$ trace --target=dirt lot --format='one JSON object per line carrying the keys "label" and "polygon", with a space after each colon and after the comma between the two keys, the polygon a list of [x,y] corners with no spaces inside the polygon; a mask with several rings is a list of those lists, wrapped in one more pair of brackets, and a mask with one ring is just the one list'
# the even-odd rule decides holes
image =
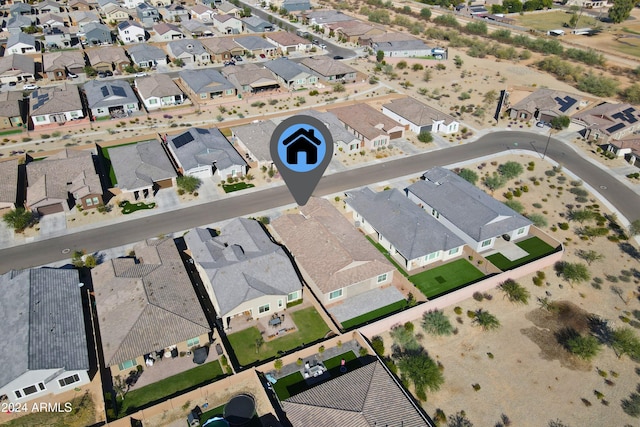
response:
{"label": "dirt lot", "polygon": [[[635,259],[621,250],[619,244],[610,241],[605,237],[598,237],[593,242],[580,240],[574,230],[580,225],[572,221],[567,231],[558,228],[569,207],[584,208],[567,190],[571,187],[571,176],[561,183],[557,178],[565,173],[550,177],[544,174],[551,167],[535,157],[512,156],[495,159],[501,163],[510,159],[526,163],[535,161],[535,171],[525,171],[519,179],[530,188],[519,199],[527,212],[541,213],[548,220],[548,226],[541,229],[565,244],[565,261],[582,262],[575,253],[580,249],[594,250],[606,257],[602,261],[593,263],[589,268],[593,280],[572,286],[557,276],[552,268],[547,268],[545,284],[539,287],[534,285],[531,276],[517,280],[532,293],[528,305],[516,305],[507,301],[499,290],[492,291],[493,299],[479,302],[471,298],[460,305],[462,315],[456,315],[452,306],[444,310],[459,333],[445,338],[424,337],[421,342],[430,354],[444,365],[445,384],[439,392],[429,393],[424,407],[432,416],[438,407],[448,414],[463,410],[476,426],[493,426],[505,413],[517,426],[542,426],[552,419],[561,419],[570,426],[637,425],[637,421],[624,413],[619,403],[637,388],[640,379],[635,371],[638,365],[625,356],[619,360],[610,348],[603,347],[591,364],[573,356],[557,343],[555,333],[570,326],[579,331],[587,331],[586,316],[592,312],[610,321],[612,326],[620,327],[633,318],[630,312],[640,308],[636,290],[640,281],[637,252]],[[497,316],[502,326],[496,332],[484,332],[472,324],[465,312],[482,308]],[[546,298],[560,304],[561,310],[555,315],[541,308],[536,298]],[[517,185],[513,182],[495,192],[495,197],[504,201],[503,193]],[[480,174],[491,173],[496,167],[486,163]],[[617,286],[623,290],[621,297],[614,294],[610,286]],[[599,290],[592,285],[595,277],[603,280]],[[385,348],[391,348],[390,336],[385,334]],[[636,275],[629,278],[622,276],[623,269]],[[590,195],[587,205],[600,204]],[[540,185],[532,185],[531,177],[537,177]],[[415,319],[416,331],[420,330],[419,319]],[[479,384],[481,388],[475,392],[472,384]],[[600,213],[609,213],[599,205]],[[600,400],[596,395],[596,391],[604,395]]]}

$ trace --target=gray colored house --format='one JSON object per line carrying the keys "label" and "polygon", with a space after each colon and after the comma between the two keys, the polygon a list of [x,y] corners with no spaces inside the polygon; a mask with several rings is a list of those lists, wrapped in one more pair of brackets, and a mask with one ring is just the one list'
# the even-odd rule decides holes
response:
{"label": "gray colored house", "polygon": [[34,16],[24,15],[18,15],[10,18],[6,23],[6,29],[10,34],[15,35],[22,33],[23,29],[31,26],[35,24],[36,19]]}
{"label": "gray colored house", "polygon": [[272,120],[267,120],[256,123],[251,123],[231,128],[232,136],[232,141],[240,147],[248,154],[251,160],[257,162],[259,168],[264,166],[269,167],[273,164],[270,152],[270,141],[276,125]]}
{"label": "gray colored house", "polygon": [[181,21],[181,26],[187,35],[191,37],[206,37],[213,36],[214,34],[211,26],[207,25],[201,21],[197,19],[190,19],[184,18],[182,22]]}
{"label": "gray colored house", "polygon": [[113,41],[113,37],[110,29],[106,25],[99,23],[92,22],[84,25],[84,39],[88,45],[92,45],[111,44]]}
{"label": "gray colored house", "polygon": [[262,37],[254,36],[248,36],[244,37],[239,37],[234,39],[235,42],[248,52],[257,55],[263,54],[267,56],[274,56],[277,52],[277,46],[269,42]]}
{"label": "gray colored house", "polygon": [[261,67],[254,63],[248,63],[243,65],[223,68],[222,73],[228,81],[232,83],[237,88],[239,92],[245,92],[256,93],[280,88],[280,85],[271,71]]}
{"label": "gray colored house", "polygon": [[271,71],[277,78],[279,82],[289,89],[295,90],[313,85],[318,82],[318,77],[307,69],[296,62],[283,58],[279,58],[265,63],[265,67]]}
{"label": "gray colored house", "polygon": [[142,2],[136,6],[136,15],[141,24],[146,28],[150,28],[156,23],[160,20],[160,15],[157,8],[146,2]]}
{"label": "gray colored house", "polygon": [[285,9],[289,12],[294,12],[310,10],[311,8],[311,4],[309,0],[284,0],[281,7]]}
{"label": "gray colored house", "polygon": [[180,72],[179,76],[190,95],[194,103],[206,102],[221,97],[234,97],[236,94],[236,87],[224,77],[219,71],[211,69],[203,69],[201,70],[185,70]]}
{"label": "gray colored house", "polygon": [[10,5],[9,14],[12,17],[24,15],[32,15],[34,11],[32,5],[28,3],[17,2]]}
{"label": "gray colored house", "polygon": [[205,129],[201,128],[192,128],[180,134],[167,137],[167,147],[178,167],[181,174],[187,176],[193,176],[203,179],[212,178],[214,170],[222,180],[232,177],[244,176],[247,171],[247,164],[218,128]]}
{"label": "gray colored house", "polygon": [[19,160],[17,159],[11,159],[0,162],[0,216],[7,212],[7,210],[14,209],[17,201],[18,176]]}
{"label": "gray colored house", "polygon": [[186,64],[194,63],[203,64],[207,64],[211,61],[210,54],[204,47],[199,40],[191,39],[186,39],[182,40],[178,40],[172,41],[167,44],[167,50],[170,57],[181,59]]}
{"label": "gray colored house", "polygon": [[4,297],[0,301],[0,309],[4,319],[0,334],[3,344],[0,348],[0,358],[3,362],[3,367],[0,371],[0,396],[6,396],[9,402],[21,403],[51,393],[58,394],[90,382],[88,372],[90,368],[83,313],[82,294],[85,290],[79,286],[80,281],[78,271],[73,269],[38,268],[17,271],[13,270],[0,277],[0,291]]}
{"label": "gray colored house", "polygon": [[63,27],[54,27],[50,28],[45,28],[43,31],[45,47],[51,49],[59,49],[73,47],[79,47],[78,39],[70,32],[69,28]]}
{"label": "gray colored house", "polygon": [[114,147],[108,150],[117,182],[116,187],[121,193],[126,193],[136,200],[153,196],[158,189],[169,188],[174,185],[177,174],[170,160],[160,142],[152,140],[130,145]]}
{"label": "gray colored house", "polygon": [[18,55],[12,55],[0,57],[0,83],[5,83],[25,81],[32,79],[34,79],[35,71],[35,63],[33,58],[29,56],[17,54]]}
{"label": "gray colored house", "polygon": [[347,212],[352,212],[354,220],[367,234],[375,234],[379,244],[389,251],[390,255],[400,262],[409,271],[439,261],[446,261],[461,256],[465,242],[410,200],[397,189],[391,189],[376,193],[367,187],[362,189],[348,192],[345,201]]}
{"label": "gray colored house", "polygon": [[421,180],[411,185],[407,189],[408,197],[433,216],[462,239],[477,252],[481,252],[491,249],[499,237],[508,240],[517,240],[527,236],[532,222],[452,172],[442,167],[437,167],[425,172]]}
{"label": "gray colored house", "polygon": [[103,81],[95,80],[87,82],[83,87],[86,95],[88,108],[90,109],[93,118],[109,116],[116,117],[122,117],[127,116],[133,112],[139,110],[139,101],[129,83],[124,80],[115,80]]}
{"label": "gray colored house", "polygon": [[169,75],[159,73],[135,79],[135,84],[138,94],[144,105],[149,111],[154,110],[168,106],[181,105],[185,100],[185,96],[177,85]]}
{"label": "gray colored house", "polygon": [[274,24],[270,23],[267,21],[257,16],[253,15],[248,17],[241,18],[245,29],[251,32],[259,33],[273,31],[275,27],[274,28]]}
{"label": "gray colored house", "polygon": [[337,116],[329,112],[320,112],[317,110],[312,109],[297,113],[297,115],[306,115],[317,118],[325,124],[331,133],[333,140],[335,149],[340,149],[346,153],[351,153],[359,151],[363,146],[359,138],[358,138],[346,129],[344,125]]}
{"label": "gray colored house", "polygon": [[282,247],[272,242],[269,236],[257,221],[243,218],[238,218],[225,225],[220,235],[214,237],[208,229],[196,228],[185,235],[185,242],[203,281],[217,314],[223,321],[224,326],[228,328],[233,317],[247,315],[255,319],[285,310],[287,303],[302,299],[302,284],[288,256]]}
{"label": "gray colored house", "polygon": [[5,56],[16,54],[23,54],[36,53],[39,49],[39,43],[34,36],[21,32],[17,34],[11,34],[7,39],[4,55]]}
{"label": "gray colored house", "polygon": [[144,43],[142,44],[136,44],[128,48],[127,51],[134,64],[142,68],[152,68],[158,65],[167,65],[167,55],[162,49],[156,46]]}

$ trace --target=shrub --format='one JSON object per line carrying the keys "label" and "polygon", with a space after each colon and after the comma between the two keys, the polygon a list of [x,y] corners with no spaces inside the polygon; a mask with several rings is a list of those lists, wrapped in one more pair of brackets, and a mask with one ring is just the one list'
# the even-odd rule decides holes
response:
{"label": "shrub", "polygon": [[372,339],[371,343],[372,347],[377,354],[381,356],[384,355],[385,350],[384,343],[382,337],[378,336],[374,336]]}
{"label": "shrub", "polygon": [[458,315],[461,315],[462,313],[462,308],[458,306],[457,305],[454,309],[454,313]]}
{"label": "shrub", "polygon": [[483,294],[479,292],[474,292],[473,294],[473,298],[477,301],[482,301],[484,298]]}
{"label": "shrub", "polygon": [[559,226],[561,230],[565,230],[565,231],[569,229],[569,224],[566,222],[562,222],[564,223],[560,223]]}

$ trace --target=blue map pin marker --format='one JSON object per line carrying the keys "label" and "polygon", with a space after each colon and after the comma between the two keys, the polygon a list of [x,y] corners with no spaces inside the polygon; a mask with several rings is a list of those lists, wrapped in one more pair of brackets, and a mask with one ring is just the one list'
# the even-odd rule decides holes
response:
{"label": "blue map pin marker", "polygon": [[278,125],[272,135],[270,145],[270,152],[273,161],[298,205],[305,205],[315,189],[333,156],[333,141],[329,130],[321,120],[305,115],[301,115],[288,118]]}

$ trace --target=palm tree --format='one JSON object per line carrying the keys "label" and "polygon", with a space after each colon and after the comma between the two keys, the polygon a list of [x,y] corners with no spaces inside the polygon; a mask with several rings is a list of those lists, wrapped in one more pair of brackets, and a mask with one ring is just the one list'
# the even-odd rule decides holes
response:
{"label": "palm tree", "polygon": [[33,223],[34,218],[32,212],[23,208],[19,207],[18,208],[11,210],[3,215],[3,220],[8,226],[12,227],[15,231],[19,233],[23,231]]}
{"label": "palm tree", "polygon": [[500,285],[500,289],[504,292],[506,297],[512,302],[517,303],[527,304],[530,294],[528,290],[513,280],[512,279],[508,279]]}
{"label": "palm tree", "polygon": [[424,313],[423,317],[422,326],[425,332],[435,335],[439,336],[446,335],[451,335],[453,332],[453,328],[447,316],[440,310],[432,310]]}
{"label": "palm tree", "polygon": [[473,323],[481,327],[485,331],[498,329],[500,327],[500,323],[498,319],[493,315],[483,309],[479,309],[475,312],[475,316],[473,320]]}

